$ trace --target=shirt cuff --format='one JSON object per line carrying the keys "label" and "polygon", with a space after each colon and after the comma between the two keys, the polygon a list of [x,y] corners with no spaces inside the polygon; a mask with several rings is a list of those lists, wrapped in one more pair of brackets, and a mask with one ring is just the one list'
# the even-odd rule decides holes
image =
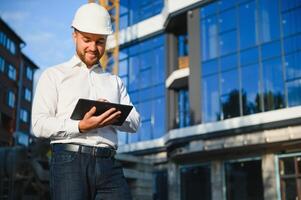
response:
{"label": "shirt cuff", "polygon": [[70,119],[66,121],[66,126],[67,134],[70,136],[76,135],[80,133],[79,128],[79,124],[80,120],[70,120]]}

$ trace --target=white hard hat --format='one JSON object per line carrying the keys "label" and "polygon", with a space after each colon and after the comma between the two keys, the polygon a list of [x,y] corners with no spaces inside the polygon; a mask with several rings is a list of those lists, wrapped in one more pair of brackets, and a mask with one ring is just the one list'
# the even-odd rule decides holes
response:
{"label": "white hard hat", "polygon": [[72,23],[72,27],[80,31],[90,33],[96,34],[107,35],[112,34],[112,30],[111,19],[109,14],[107,10],[103,7],[96,3],[89,3],[80,7],[76,12]]}

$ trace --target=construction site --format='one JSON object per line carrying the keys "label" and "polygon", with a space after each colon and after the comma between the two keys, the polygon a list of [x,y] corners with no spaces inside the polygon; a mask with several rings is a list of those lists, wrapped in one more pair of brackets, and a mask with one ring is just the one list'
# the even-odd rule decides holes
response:
{"label": "construction site", "polygon": [[[108,37],[106,53],[100,61],[103,69],[119,76],[125,85],[131,99],[141,117],[141,126],[137,133],[118,132],[118,149],[115,157],[122,163],[124,174],[129,185],[134,200],[301,200],[301,0],[140,0],[101,0],[96,2],[106,7],[111,15],[114,33]],[[49,186],[49,173],[51,157],[50,140],[33,137],[31,127],[31,109],[34,90],[34,74],[40,68],[30,58],[23,53],[21,47],[25,42],[0,16],[0,200],[27,199],[50,199]]]}

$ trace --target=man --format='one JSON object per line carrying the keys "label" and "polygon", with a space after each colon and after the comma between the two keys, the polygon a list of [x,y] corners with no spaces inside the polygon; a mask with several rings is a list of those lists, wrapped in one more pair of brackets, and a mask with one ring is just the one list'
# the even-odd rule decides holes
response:
{"label": "man", "polygon": [[114,158],[117,147],[117,130],[128,132],[136,132],[140,122],[139,115],[134,107],[121,127],[112,125],[121,114],[113,108],[98,116],[93,116],[96,110],[95,106],[86,114],[82,120],[71,120],[70,116],[79,98],[107,101],[115,103],[132,105],[124,85],[119,77],[103,72],[99,64],[99,60],[104,53],[107,37],[112,31],[109,13],[102,7],[94,2],[81,6],[76,13],[72,25],[74,29],[73,38],[76,48],[76,55],[69,61],[47,69],[42,74],[37,85],[32,111],[32,126],[34,135],[38,137],[51,138],[52,156],[50,174],[50,187],[52,199],[73,200],[78,199],[82,200],[89,199],[107,199],[114,200],[131,199],[129,190],[124,177],[121,167]]}

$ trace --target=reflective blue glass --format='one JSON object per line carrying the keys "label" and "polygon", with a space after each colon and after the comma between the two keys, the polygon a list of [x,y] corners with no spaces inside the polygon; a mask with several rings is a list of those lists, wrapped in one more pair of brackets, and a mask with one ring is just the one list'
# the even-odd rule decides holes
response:
{"label": "reflective blue glass", "polygon": [[122,132],[118,131],[118,145],[128,144],[127,143],[127,133],[126,132]]}
{"label": "reflective blue glass", "polygon": [[[286,75],[286,80],[290,80],[298,78],[301,78],[301,52],[298,52],[285,56]],[[300,95],[301,97],[301,92]]]}
{"label": "reflective blue glass", "polygon": [[123,1],[119,1],[120,5],[119,9],[120,7],[120,15],[122,15],[126,13],[128,13],[129,4],[129,0],[121,0]]}
{"label": "reflective blue glass", "polygon": [[144,101],[146,102],[141,102],[139,103],[140,113],[141,121],[150,120],[151,118],[152,101]]}
{"label": "reflective blue glass", "polygon": [[180,57],[189,55],[188,54],[188,40],[187,35],[182,35],[178,36],[178,56]]}
{"label": "reflective blue glass", "polygon": [[281,46],[280,41],[276,41],[274,42],[265,44],[261,46],[261,47],[262,60],[269,59],[267,58],[277,57],[281,55]]}
{"label": "reflective blue glass", "polygon": [[258,48],[256,47],[254,48],[248,49],[244,51],[241,51],[240,56],[240,62],[242,66],[248,65],[254,63],[258,63]]}
{"label": "reflective blue glass", "polygon": [[227,33],[220,34],[220,40],[219,44],[220,50],[220,55],[224,55],[237,51],[237,32],[235,31],[231,31],[229,32],[225,32]]}
{"label": "reflective blue glass", "polygon": [[254,1],[244,4],[240,5],[239,8],[239,29],[240,29],[239,33],[240,45],[240,49],[244,49],[256,45],[258,42],[258,37],[256,31],[256,5]]}
{"label": "reflective blue glass", "polygon": [[119,28],[120,30],[123,29],[127,28],[129,25],[128,19],[129,21],[128,17],[129,18],[128,14],[123,14],[125,15],[120,15],[119,20],[120,18],[119,23]]}
{"label": "reflective blue glass", "polygon": [[254,65],[250,65],[246,67],[242,67],[241,70],[241,83],[242,89],[241,87],[242,102],[243,114],[246,115],[255,113],[260,112],[260,98],[259,91],[260,85],[259,72],[258,65],[256,64]]}
{"label": "reflective blue glass", "polygon": [[288,105],[291,106],[296,106],[301,104],[301,79],[299,79],[294,81],[288,82],[287,81],[288,98]]}
{"label": "reflective blue glass", "polygon": [[277,59],[269,60],[265,62],[263,62],[263,85],[264,105],[265,111],[270,110],[272,110],[285,107],[284,92],[284,85],[282,67],[281,60],[282,59],[278,58]]}
{"label": "reflective blue glass", "polygon": [[283,13],[283,17],[282,21],[283,29],[284,36],[288,36],[296,33],[300,33],[301,31],[301,22],[300,18],[301,14],[301,9],[299,6],[299,8],[292,10],[288,11],[290,12]]}
{"label": "reflective blue glass", "polygon": [[165,115],[166,117],[165,108],[165,98],[159,98],[153,101],[153,107],[152,105],[153,111],[153,138],[157,138],[162,137],[165,133]]}
{"label": "reflective blue glass", "polygon": [[180,128],[185,127],[190,125],[190,110],[189,101],[188,90],[186,89],[182,89],[178,91],[178,114],[179,118],[178,127]]}
{"label": "reflective blue glass", "polygon": [[299,6],[301,6],[301,1],[299,0],[281,0],[281,5],[282,11],[284,11],[295,8]]}
{"label": "reflective blue glass", "polygon": [[221,71],[226,71],[230,69],[237,68],[237,62],[238,62],[237,58],[237,54],[234,54],[226,56],[220,58],[220,61]]}
{"label": "reflective blue glass", "polygon": [[202,75],[204,76],[217,73],[218,71],[218,60],[216,59],[208,61],[202,63]]}
{"label": "reflective blue glass", "polygon": [[152,85],[155,85],[160,84],[165,82],[165,71],[164,64],[165,60],[164,53],[164,46],[162,46],[154,50],[154,56],[152,59],[153,64],[152,67]]}
{"label": "reflective blue glass", "polygon": [[233,90],[229,93],[221,96],[221,104],[222,110],[221,119],[226,119],[236,117],[240,115],[240,109],[239,104],[240,106],[239,99],[239,90]]}
{"label": "reflective blue glass", "polygon": [[294,36],[284,39],[283,44],[284,42],[284,48],[285,54],[286,54],[299,50],[301,50],[301,34]]}
{"label": "reflective blue glass", "polygon": [[220,78],[221,84],[221,95],[229,94],[230,93],[234,91],[238,91],[239,90],[238,79],[238,71],[237,69],[235,70],[228,71],[226,72],[222,72],[221,75],[221,80]]}
{"label": "reflective blue glass", "polygon": [[128,60],[121,60],[123,61],[119,61],[119,66],[118,70],[119,76],[124,76],[128,75]]}
{"label": "reflective blue glass", "polygon": [[151,121],[142,121],[139,133],[140,134],[140,138],[143,142],[143,140],[148,140],[152,139],[152,135],[151,137],[152,130]]}
{"label": "reflective blue glass", "polygon": [[271,41],[280,38],[280,21],[279,8],[279,4],[277,3],[273,3],[272,4],[270,0],[260,0],[258,1],[259,5],[258,3],[259,10],[258,8],[259,16],[260,21],[259,19],[260,42],[263,43]]}
{"label": "reflective blue glass", "polygon": [[135,57],[130,57],[129,62],[130,66],[129,67],[129,90],[130,92],[135,90],[139,89],[139,60],[138,56],[133,56]]}
{"label": "reflective blue glass", "polygon": [[201,21],[201,37],[202,55],[202,59],[203,61],[214,58],[218,56],[218,27],[217,20],[216,16],[212,16]]}
{"label": "reflective blue glass", "polygon": [[235,7],[237,3],[237,0],[220,0],[218,3],[219,7],[219,11],[222,11],[229,8]]}
{"label": "reflective blue glass", "polygon": [[235,8],[233,9],[227,10],[219,14],[218,23],[219,21],[219,32],[223,32],[228,31],[234,29],[236,29],[236,23],[237,25],[236,18],[237,20],[236,12]]}
{"label": "reflective blue glass", "polygon": [[149,68],[153,65],[155,64],[154,61],[154,50],[149,50],[151,51],[147,51],[141,54],[140,54],[139,58],[140,62],[140,70],[143,70]]}
{"label": "reflective blue glass", "polygon": [[139,139],[140,131],[136,133],[130,133],[128,136],[128,143],[132,143],[137,142],[141,139]]}
{"label": "reflective blue glass", "polygon": [[211,15],[216,14],[217,10],[217,4],[215,3],[211,3],[213,4],[208,4],[208,5],[201,8],[201,17],[204,18]]}
{"label": "reflective blue glass", "polygon": [[139,100],[140,102],[147,101],[151,99],[152,99],[154,94],[153,93],[153,87],[149,88],[141,89],[139,91],[139,98],[140,96]]}
{"label": "reflective blue glass", "polygon": [[219,97],[218,76],[216,75],[212,75],[214,76],[203,77],[202,84],[203,91],[202,100],[202,105],[203,109],[202,113],[204,121],[207,122],[216,121],[220,119],[220,112]]}
{"label": "reflective blue glass", "polygon": [[152,82],[151,69],[149,69],[151,68],[140,71],[140,77],[141,75],[140,84],[140,89],[142,89],[150,86]]}

